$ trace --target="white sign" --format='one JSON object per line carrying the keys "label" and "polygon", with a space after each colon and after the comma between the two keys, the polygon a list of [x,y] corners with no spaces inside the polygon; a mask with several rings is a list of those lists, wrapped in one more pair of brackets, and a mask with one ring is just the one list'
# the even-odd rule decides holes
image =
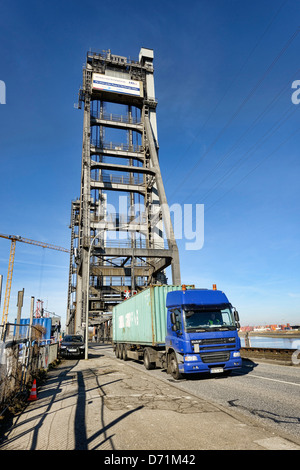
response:
{"label": "white sign", "polygon": [[6,104],[6,86],[4,81],[0,80],[0,104]]}
{"label": "white sign", "polygon": [[106,91],[118,93],[127,94],[137,96],[142,96],[141,82],[133,80],[129,80],[115,77],[111,77],[103,74],[93,73],[93,89]]}

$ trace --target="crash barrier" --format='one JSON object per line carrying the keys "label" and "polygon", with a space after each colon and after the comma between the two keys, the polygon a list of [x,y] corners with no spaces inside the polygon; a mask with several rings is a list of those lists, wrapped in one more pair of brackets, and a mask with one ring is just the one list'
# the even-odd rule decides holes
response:
{"label": "crash barrier", "polygon": [[38,371],[42,369],[47,370],[50,364],[54,362],[58,356],[58,343],[44,344],[36,339],[32,340],[32,335],[29,341],[29,337],[20,339],[4,340],[0,341],[0,409],[15,396],[19,393],[27,391],[26,386],[32,376]]}
{"label": "crash barrier", "polygon": [[261,359],[278,361],[287,365],[291,365],[300,366],[300,349],[291,349],[271,348],[249,347],[242,347],[240,352],[243,359]]}

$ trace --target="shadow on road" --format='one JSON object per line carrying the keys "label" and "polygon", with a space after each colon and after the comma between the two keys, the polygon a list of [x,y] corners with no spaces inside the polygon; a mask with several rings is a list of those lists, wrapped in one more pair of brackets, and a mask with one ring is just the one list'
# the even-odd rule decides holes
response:
{"label": "shadow on road", "polygon": [[[258,364],[248,359],[243,359],[241,368],[234,371],[230,371],[218,374],[205,373],[195,374],[186,374],[182,380],[196,381],[217,379],[221,380],[225,380],[229,377],[239,376],[246,375],[252,371]],[[170,378],[169,381],[172,382],[181,382]]]}

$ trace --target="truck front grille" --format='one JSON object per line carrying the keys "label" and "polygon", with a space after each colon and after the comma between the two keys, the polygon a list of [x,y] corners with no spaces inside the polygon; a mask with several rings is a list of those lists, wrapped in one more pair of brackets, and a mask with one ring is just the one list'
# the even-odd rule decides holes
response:
{"label": "truck front grille", "polygon": [[218,351],[210,353],[201,353],[200,355],[202,362],[207,363],[221,363],[226,362],[229,360],[230,356],[230,352],[216,352]]}
{"label": "truck front grille", "polygon": [[193,351],[195,351],[195,346],[198,345],[200,352],[202,349],[202,351],[206,350],[207,351],[212,350],[214,351],[222,349],[222,350],[227,349],[234,349],[236,346],[235,338],[233,337],[226,338],[228,337],[224,338],[206,338],[199,340],[191,340],[191,343]]}

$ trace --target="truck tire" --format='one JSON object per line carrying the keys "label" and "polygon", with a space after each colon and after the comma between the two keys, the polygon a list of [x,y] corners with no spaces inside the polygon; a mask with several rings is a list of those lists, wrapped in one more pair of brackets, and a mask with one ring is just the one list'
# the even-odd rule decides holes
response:
{"label": "truck tire", "polygon": [[150,354],[148,349],[146,347],[144,354],[144,365],[147,370],[151,370],[155,368],[155,362],[151,362],[150,359]]}
{"label": "truck tire", "polygon": [[179,371],[178,363],[177,360],[176,355],[173,351],[170,355],[169,360],[169,368],[171,376],[176,380],[178,380],[182,378],[182,374]]}
{"label": "truck tire", "polygon": [[128,357],[127,356],[127,348],[125,344],[123,344],[121,348],[121,354],[120,356],[122,360],[127,361]]}
{"label": "truck tire", "polygon": [[118,358],[120,358],[120,345],[118,342],[116,346],[116,351],[115,351],[117,359]]}

